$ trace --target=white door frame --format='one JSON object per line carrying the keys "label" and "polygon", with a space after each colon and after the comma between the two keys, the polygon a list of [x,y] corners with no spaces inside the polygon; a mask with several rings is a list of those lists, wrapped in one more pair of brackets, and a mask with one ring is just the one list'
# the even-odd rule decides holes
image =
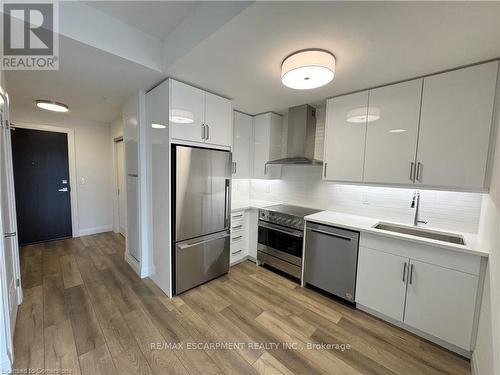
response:
{"label": "white door frame", "polygon": [[71,208],[72,230],[72,237],[80,237],[78,214],[77,184],[76,169],[76,163],[75,144],[74,129],[62,127],[38,124],[15,121],[16,122],[11,123],[11,127],[45,131],[61,133],[67,133],[68,151],[68,155],[70,178],[70,194]]}
{"label": "white door frame", "polygon": [[[112,139],[112,143],[113,151],[113,170],[114,174],[113,185],[113,231],[116,233],[120,233],[120,204],[119,200],[120,198],[118,192],[119,187],[118,180],[118,161],[116,156],[117,154],[117,143],[124,142],[124,136],[119,136]],[[126,194],[126,190],[125,188],[120,191],[120,194]],[[126,223],[125,225],[125,233],[126,231]],[[126,173],[126,171],[123,172]]]}

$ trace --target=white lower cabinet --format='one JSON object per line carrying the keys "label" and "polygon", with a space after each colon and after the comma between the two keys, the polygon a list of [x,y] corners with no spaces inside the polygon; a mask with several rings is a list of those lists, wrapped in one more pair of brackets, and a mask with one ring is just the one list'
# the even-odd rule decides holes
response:
{"label": "white lower cabinet", "polygon": [[478,276],[414,260],[411,260],[410,271],[406,301],[406,309],[404,319],[405,323],[464,349],[470,350],[471,340],[478,282]]}
{"label": "white lower cabinet", "polygon": [[356,301],[381,313],[396,320],[403,320],[406,285],[406,281],[403,275],[408,264],[408,259],[400,256],[384,252],[363,247],[360,247],[358,258],[358,273]]}
{"label": "white lower cabinet", "polygon": [[356,301],[360,309],[366,308],[382,318],[399,322],[405,327],[417,333],[423,333],[425,337],[463,355],[469,355],[472,349],[476,310],[477,297],[481,290],[479,283],[481,270],[481,257],[419,244],[407,241],[366,234],[360,236],[356,293]]}

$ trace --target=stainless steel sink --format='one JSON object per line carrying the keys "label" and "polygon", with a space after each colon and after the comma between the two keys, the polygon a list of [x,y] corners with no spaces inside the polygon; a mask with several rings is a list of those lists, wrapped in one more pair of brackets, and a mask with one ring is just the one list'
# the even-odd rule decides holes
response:
{"label": "stainless steel sink", "polygon": [[381,230],[399,233],[420,237],[461,245],[466,245],[462,236],[444,232],[433,231],[419,228],[388,223],[381,222],[376,224],[373,228]]}

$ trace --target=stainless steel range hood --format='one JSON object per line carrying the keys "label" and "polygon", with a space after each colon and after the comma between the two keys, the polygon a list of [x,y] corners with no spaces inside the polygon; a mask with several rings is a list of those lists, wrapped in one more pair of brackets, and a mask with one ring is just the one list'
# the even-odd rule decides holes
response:
{"label": "stainless steel range hood", "polygon": [[324,161],[314,159],[316,138],[316,110],[308,104],[289,108],[288,113],[287,153],[285,158],[269,161],[266,165],[321,165]]}

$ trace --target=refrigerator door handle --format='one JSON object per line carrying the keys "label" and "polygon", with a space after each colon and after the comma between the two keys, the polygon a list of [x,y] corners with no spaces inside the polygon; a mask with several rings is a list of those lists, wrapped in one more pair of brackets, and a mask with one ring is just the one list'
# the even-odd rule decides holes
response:
{"label": "refrigerator door handle", "polygon": [[230,235],[230,233],[226,233],[216,236],[211,236],[202,240],[194,242],[183,243],[183,244],[178,245],[179,249],[183,250],[184,249],[203,244],[209,242],[217,240],[231,236]]}
{"label": "refrigerator door handle", "polygon": [[230,190],[229,192],[230,184],[230,179],[226,179],[225,184],[225,205],[224,216],[225,214],[224,220],[224,224],[225,228],[228,228],[230,223],[229,224],[230,208]]}

